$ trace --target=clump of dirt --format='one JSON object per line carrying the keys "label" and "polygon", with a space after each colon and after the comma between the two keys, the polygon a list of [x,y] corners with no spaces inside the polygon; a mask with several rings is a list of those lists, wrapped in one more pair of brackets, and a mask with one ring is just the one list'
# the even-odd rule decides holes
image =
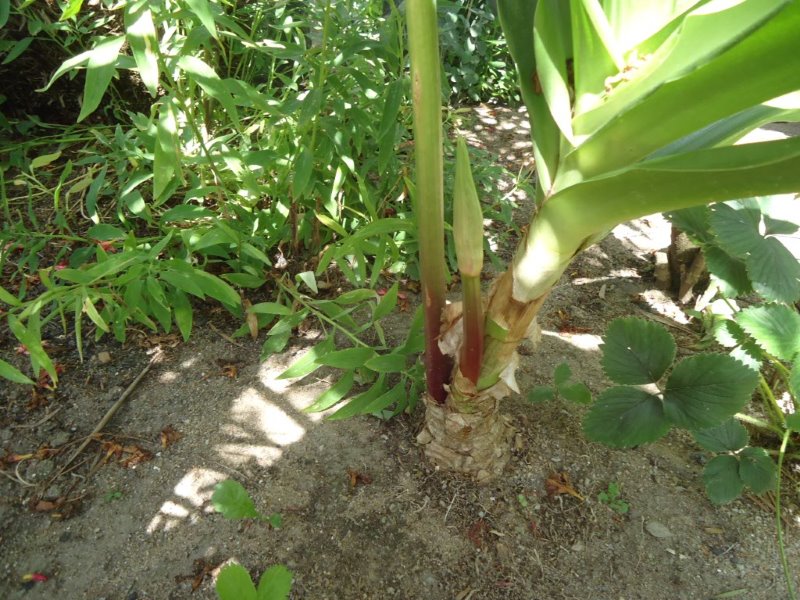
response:
{"label": "clump of dirt", "polygon": [[[414,442],[421,415],[413,414],[385,422],[369,417],[333,422],[303,411],[338,375],[323,369],[296,383],[276,376],[302,353],[310,340],[299,340],[286,352],[259,363],[260,341],[224,337],[239,325],[214,316],[200,317],[192,341],[179,345],[175,337],[133,338],[124,348],[109,341],[88,346],[86,363],[78,365],[68,338],[51,340],[64,346],[62,385],[36,406],[25,388],[3,384],[0,443],[7,452],[35,455],[20,462],[5,462],[0,480],[0,596],[4,598],[212,599],[215,568],[233,558],[255,576],[277,562],[294,571],[292,598],[326,599],[411,598],[456,599],[687,599],[729,597],[772,599],[786,597],[769,502],[748,496],[720,508],[709,503],[699,478],[706,457],[687,435],[672,433],[656,444],[632,450],[612,450],[586,441],[581,432],[582,406],[558,402],[532,406],[519,396],[504,404],[517,432],[512,459],[503,476],[485,487],[430,467]],[[606,386],[597,348],[608,320],[621,315],[641,315],[668,323],[685,353],[695,334],[672,318],[681,311],[653,288],[651,253],[668,245],[670,231],[659,216],[624,225],[578,259],[552,293],[541,320],[543,336],[539,347],[523,346],[518,379],[524,394],[536,385],[550,383],[554,367],[566,361],[595,394]],[[230,477],[249,490],[259,511],[283,515],[283,526],[273,530],[265,523],[227,521],[209,505],[214,485]],[[152,359],[154,343],[163,352],[100,435],[61,473],[66,461]],[[795,573],[800,568],[796,486],[786,492],[788,554]],[[628,511],[598,499],[614,483]],[[407,320],[402,313],[393,322],[399,337]],[[498,123],[517,115],[493,109]],[[498,126],[512,141],[525,134]]]}

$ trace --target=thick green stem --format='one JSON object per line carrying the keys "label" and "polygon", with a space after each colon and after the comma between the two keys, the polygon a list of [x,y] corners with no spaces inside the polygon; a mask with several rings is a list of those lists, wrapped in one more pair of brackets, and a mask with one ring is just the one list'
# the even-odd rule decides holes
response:
{"label": "thick green stem", "polygon": [[483,354],[484,318],[481,292],[480,277],[462,276],[463,310],[463,318],[464,336],[460,364],[461,373],[473,383],[477,385],[481,367]]}
{"label": "thick green stem", "polygon": [[438,346],[441,316],[445,301],[445,285],[447,274],[444,258],[443,161],[437,12],[435,0],[409,0],[406,5],[413,96],[416,175],[415,209],[419,235],[419,252],[425,320],[425,352],[427,391],[439,404],[446,400],[445,384],[449,375],[448,362]]}

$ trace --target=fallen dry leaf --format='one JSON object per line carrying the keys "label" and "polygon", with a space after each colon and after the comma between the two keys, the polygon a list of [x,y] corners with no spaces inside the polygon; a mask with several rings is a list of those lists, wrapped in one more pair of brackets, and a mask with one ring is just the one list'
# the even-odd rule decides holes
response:
{"label": "fallen dry leaf", "polygon": [[170,424],[161,430],[160,437],[162,448],[166,449],[170,446],[175,443],[183,437],[183,434],[174,429],[174,427]]}
{"label": "fallen dry leaf", "polygon": [[243,306],[245,310],[246,318],[246,322],[252,339],[256,339],[258,336],[258,318],[256,314],[251,311],[252,304],[249,300],[245,299],[243,301]]}
{"label": "fallen dry leaf", "polygon": [[552,497],[556,495],[565,494],[571,495],[581,501],[585,500],[571,485],[568,474],[564,472],[559,473],[551,473],[545,483],[545,489],[548,496]]}
{"label": "fallen dry leaf", "polygon": [[372,484],[372,478],[368,474],[362,473],[354,469],[347,468],[347,474],[351,488],[355,488],[358,484],[367,485]]}
{"label": "fallen dry leaf", "polygon": [[196,591],[200,587],[207,576],[211,574],[217,569],[219,565],[213,565],[203,558],[199,558],[194,560],[193,567],[193,573],[190,575],[179,575],[175,576],[175,582],[180,583],[188,580],[192,582],[191,584],[192,592]]}
{"label": "fallen dry leaf", "polygon": [[484,519],[480,518],[468,528],[467,533],[468,538],[476,548],[481,548],[485,545],[490,529],[489,525]]}

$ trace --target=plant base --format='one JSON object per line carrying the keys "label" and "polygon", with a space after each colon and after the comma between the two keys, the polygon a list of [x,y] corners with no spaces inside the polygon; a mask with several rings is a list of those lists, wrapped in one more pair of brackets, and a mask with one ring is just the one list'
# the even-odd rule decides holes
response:
{"label": "plant base", "polygon": [[426,407],[425,422],[422,430],[417,437],[417,442],[423,446],[426,457],[438,467],[458,472],[473,478],[479,483],[485,483],[500,475],[511,457],[511,442],[515,432],[508,419],[499,413],[499,400],[492,398],[482,398],[479,409],[474,412],[460,412],[449,396],[445,404],[439,404],[427,395],[423,399]]}

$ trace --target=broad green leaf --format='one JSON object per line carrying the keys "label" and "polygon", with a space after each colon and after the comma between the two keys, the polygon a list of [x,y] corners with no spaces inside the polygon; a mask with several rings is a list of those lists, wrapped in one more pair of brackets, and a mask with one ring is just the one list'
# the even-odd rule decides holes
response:
{"label": "broad green leaf", "polygon": [[175,322],[184,340],[187,341],[190,337],[193,324],[193,312],[191,304],[185,293],[179,289],[175,289],[171,294]]}
{"label": "broad green leaf", "polygon": [[330,354],[334,347],[334,341],[333,336],[329,336],[306,352],[306,353],[278,376],[277,379],[287,379],[301,377],[305,376],[317,369],[321,365],[318,361],[325,356]]}
{"label": "broad green leaf", "polygon": [[305,408],[303,412],[319,412],[327,409],[341,401],[352,388],[354,381],[354,371],[350,370],[345,372],[338,382],[329,389],[323,393],[315,400],[313,404]]}
{"label": "broad green leaf", "polygon": [[233,288],[218,277],[204,271],[196,270],[196,282],[199,288],[207,295],[219,301],[223,304],[233,307],[237,307],[241,305],[241,299],[239,295]]}
{"label": "broad green leaf", "polygon": [[14,306],[15,307],[20,305],[21,301],[2,287],[0,285],[0,301],[10,306]]}
{"label": "broad green leaf", "polygon": [[769,301],[792,303],[800,300],[800,261],[776,238],[770,237],[765,239],[746,260],[746,266],[756,292]]}
{"label": "broad green leaf", "polygon": [[590,404],[592,400],[591,390],[582,382],[575,382],[577,383],[565,384],[558,386],[558,393],[568,401],[580,404]]}
{"label": "broad green leaf", "polygon": [[395,282],[380,299],[373,312],[373,320],[378,321],[392,312],[397,305],[398,295],[399,283]]}
{"label": "broad green leaf", "polygon": [[702,249],[708,270],[723,296],[730,298],[744,295],[753,291],[745,263],[738,259],[734,258],[717,246],[707,246]]}
{"label": "broad green leaf", "polygon": [[[621,85],[596,109],[575,119],[576,133],[592,136],[569,157],[564,166],[566,173],[576,167],[588,177],[636,162],[670,143],[730,115],[797,89],[800,70],[800,57],[792,50],[797,47],[795,34],[800,24],[800,5],[781,1],[743,0],[720,11],[697,10],[675,34],[626,85]],[[671,111],[686,98],[704,98],[690,111]],[[764,56],[783,56],[794,54],[787,61],[770,61],[767,68]],[[648,131],[648,136],[641,136],[640,131]]]}
{"label": "broad green leaf", "polygon": [[703,449],[713,452],[732,452],[737,451],[746,446],[749,440],[749,436],[746,429],[739,421],[734,418],[730,418],[717,427],[691,432],[695,440]]}
{"label": "broad green leaf", "polygon": [[235,520],[250,518],[259,518],[263,515],[257,511],[253,502],[250,496],[243,486],[238,482],[234,480],[226,480],[217,484],[214,489],[211,500],[214,509],[228,519]]}
{"label": "broad green leaf", "polygon": [[190,273],[177,270],[164,270],[159,273],[160,279],[169,283],[178,289],[191,294],[201,299],[205,299],[205,294],[199,284],[199,277],[196,276],[194,271]]}
{"label": "broad green leaf", "polygon": [[212,13],[210,4],[208,0],[185,0],[191,11],[197,16],[201,23],[216,40],[218,37],[215,21]]}
{"label": "broad green leaf", "polygon": [[77,120],[82,121],[98,107],[116,70],[116,60],[125,41],[125,36],[114,36],[98,42],[90,52],[89,57],[82,101],[81,110]]}
{"label": "broad green leaf", "polygon": [[570,367],[568,363],[565,362],[560,364],[555,368],[554,375],[554,380],[556,387],[560,386],[568,381],[572,376],[572,372]]}
{"label": "broad green leaf", "polygon": [[785,420],[786,428],[794,432],[800,432],[800,413],[796,412],[789,415],[786,415]]}
{"label": "broad green leaf", "polygon": [[394,352],[383,355],[375,356],[364,363],[365,367],[371,370],[382,373],[392,373],[401,372],[405,369],[407,360],[407,355],[399,352]]}
{"label": "broad green leaf", "polygon": [[710,208],[710,224],[721,247],[729,253],[737,257],[744,257],[749,253],[755,250],[763,239],[759,231],[761,215],[757,207],[753,203],[743,204],[737,202],[733,203],[718,203]]}
{"label": "broad green leaf", "polygon": [[216,585],[216,592],[221,600],[259,600],[256,589],[247,570],[239,564],[229,564],[222,568],[217,578]]}
{"label": "broad green leaf", "polygon": [[375,351],[372,348],[359,347],[355,348],[351,348],[330,352],[317,358],[317,364],[344,369],[354,369],[363,366],[370,359],[376,355]]}
{"label": "broad green leaf", "polygon": [[608,388],[601,393],[583,421],[583,431],[590,440],[597,441],[612,447],[630,447],[653,442],[662,437],[671,427],[665,416],[662,400],[640,389],[623,386]]}
{"label": "broad green leaf", "polygon": [[178,67],[190,75],[201,87],[207,94],[222,104],[228,114],[233,121],[237,129],[240,127],[236,104],[228,89],[213,69],[199,58],[192,56],[182,56],[178,61]]}
{"label": "broad green leaf", "polygon": [[380,375],[376,382],[366,391],[359,394],[350,399],[343,407],[327,417],[330,420],[338,420],[352,417],[356,415],[363,414],[364,408],[381,396],[385,393],[385,375]]}
{"label": "broad green leaf", "polygon": [[164,200],[163,196],[173,182],[174,178],[181,176],[181,161],[178,140],[178,125],[171,98],[166,98],[161,103],[159,109],[159,118],[157,123],[154,158],[153,163],[153,193],[156,199],[160,201]]}
{"label": "broad green leaf", "polygon": [[791,361],[800,350],[800,314],[794,309],[784,305],[771,304],[747,308],[737,314],[736,321],[766,352],[783,361]]}
{"label": "broad green leaf", "polygon": [[555,388],[551,386],[545,386],[541,385],[533,388],[526,397],[529,402],[534,403],[539,403],[555,400]]}
{"label": "broad green leaf", "polygon": [[314,294],[318,294],[318,289],[315,276],[313,271],[307,271],[296,274],[296,278],[304,283]]}
{"label": "broad green leaf", "polygon": [[87,231],[86,236],[91,239],[101,241],[108,241],[124,239],[127,235],[126,232],[119,228],[108,224],[99,224],[93,226]]}
{"label": "broad green leaf", "polygon": [[291,331],[289,330],[273,335],[268,335],[262,347],[260,355],[260,360],[265,360],[273,354],[280,352],[285,348],[291,336]]}
{"label": "broad green leaf", "polygon": [[746,447],[739,454],[740,463],[739,466],[739,475],[742,481],[757,494],[759,494],[769,491],[774,490],[777,482],[777,466],[773,461],[765,449],[758,447]]}
{"label": "broad green leaf", "polygon": [[295,164],[292,188],[292,193],[295,198],[301,198],[308,187],[311,180],[311,176],[313,171],[314,159],[314,155],[310,149],[304,145],[301,148]]}
{"label": "broad green leaf", "polygon": [[292,572],[282,565],[274,565],[268,569],[263,573],[259,582],[258,590],[258,600],[286,600],[290,595],[293,575]]}
{"label": "broad green leaf", "polygon": [[33,385],[34,381],[29,378],[13,366],[0,358],[0,377],[16,383]]}
{"label": "broad green leaf", "polygon": [[603,339],[602,352],[602,364],[607,377],[619,384],[644,384],[657,382],[664,374],[674,360],[676,352],[676,345],[672,337],[664,327],[656,323],[637,318],[622,318],[613,320]]}
{"label": "broad green leaf", "polygon": [[248,312],[259,314],[286,315],[290,315],[294,312],[290,307],[274,302],[261,302],[263,303],[258,303],[249,307]]}
{"label": "broad green leaf", "polygon": [[570,5],[574,58],[575,114],[579,114],[597,106],[604,101],[606,93],[606,79],[621,72],[626,67],[623,57],[599,0],[571,0]]}
{"label": "broad green leaf", "polygon": [[704,469],[703,478],[709,499],[716,504],[722,504],[730,502],[741,495],[744,485],[739,475],[739,461],[735,456],[727,455],[720,455],[710,460]]}
{"label": "broad green leaf", "polygon": [[668,378],[664,394],[664,407],[665,415],[672,424],[691,430],[711,428],[720,424],[726,419],[742,409],[750,399],[758,380],[757,374],[729,356],[720,354],[701,354],[686,358],[677,364]]}
{"label": "broad green leaf", "polygon": [[334,301],[338,304],[347,305],[360,303],[369,300],[375,299],[376,294],[373,290],[365,289],[356,289],[344,293],[338,296]]}
{"label": "broad green leaf", "polygon": [[536,65],[539,83],[553,119],[562,133],[573,145],[572,108],[568,83],[567,66],[569,35],[569,22],[568,5],[558,0],[539,0],[534,19],[534,45]]}
{"label": "broad green leaf", "polygon": [[126,29],[126,38],[130,46],[142,81],[152,97],[156,97],[158,90],[159,75],[158,58],[159,46],[154,22],[147,0],[141,0],[126,5],[124,11],[124,21]]}
{"label": "broad green leaf", "polygon": [[753,371],[758,372],[765,357],[764,351],[750,338],[734,320],[726,319],[714,327],[714,338],[722,345],[728,347],[732,347],[731,356]]}

